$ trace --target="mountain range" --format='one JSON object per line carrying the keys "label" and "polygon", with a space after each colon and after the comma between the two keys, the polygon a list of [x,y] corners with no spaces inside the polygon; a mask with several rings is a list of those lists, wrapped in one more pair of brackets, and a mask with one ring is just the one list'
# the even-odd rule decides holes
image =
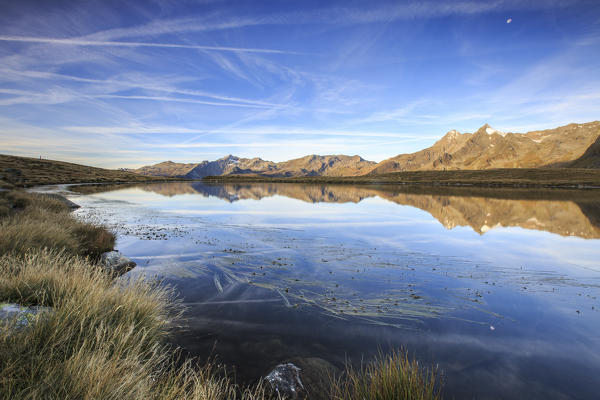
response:
{"label": "mountain range", "polygon": [[600,168],[600,120],[582,124],[573,123],[559,128],[523,133],[502,132],[486,124],[473,133],[461,133],[452,129],[430,147],[411,154],[401,154],[378,163],[366,160],[359,156],[335,155],[311,155],[282,162],[265,161],[260,158],[242,158],[230,155],[214,161],[204,161],[197,163],[178,163],[167,161],[130,171],[149,176],[179,177],[190,179],[197,179],[207,176],[249,174],[277,177],[316,176],[357,176],[406,171],[445,170],[473,170],[507,168]]}

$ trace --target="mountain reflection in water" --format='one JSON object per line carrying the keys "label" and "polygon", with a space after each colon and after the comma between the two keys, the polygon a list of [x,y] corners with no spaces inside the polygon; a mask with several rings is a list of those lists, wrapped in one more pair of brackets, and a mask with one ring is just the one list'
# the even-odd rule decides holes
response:
{"label": "mountain reflection in water", "polygon": [[280,362],[296,362],[314,370],[316,364],[330,363],[340,368],[349,360],[357,364],[380,351],[404,347],[426,365],[438,364],[444,375],[446,398],[594,398],[598,390],[594,372],[600,370],[600,272],[597,261],[600,256],[600,203],[596,191],[572,190],[523,190],[373,185],[315,185],[280,183],[207,185],[197,181],[146,185],[82,185],[69,188],[83,195],[68,196],[83,207],[74,212],[81,219],[105,225],[118,235],[117,248],[139,264],[126,276],[155,276],[175,288],[186,309],[184,326],[174,334],[175,344],[201,359],[214,355],[227,366],[235,366],[238,380],[253,383]]}
{"label": "mountain reflection in water", "polygon": [[[519,191],[502,190],[513,198],[494,198],[485,196],[495,192],[470,189],[468,192],[478,194],[470,196],[460,192],[456,195],[426,194],[406,193],[406,187],[377,187],[340,185],[278,184],[262,183],[209,185],[198,182],[179,182],[136,186],[144,190],[167,196],[173,196],[181,194],[200,194],[206,196],[214,196],[230,202],[248,199],[259,200],[266,197],[283,196],[313,203],[325,202],[330,203],[357,203],[367,198],[379,197],[401,205],[405,205],[418,208],[429,213],[448,229],[460,226],[469,226],[475,231],[481,234],[498,227],[517,227],[545,231],[565,236],[576,236],[588,239],[600,238],[600,201],[588,200],[571,200],[521,199]],[[569,196],[578,195],[576,190]],[[538,197],[544,197],[543,191]]]}

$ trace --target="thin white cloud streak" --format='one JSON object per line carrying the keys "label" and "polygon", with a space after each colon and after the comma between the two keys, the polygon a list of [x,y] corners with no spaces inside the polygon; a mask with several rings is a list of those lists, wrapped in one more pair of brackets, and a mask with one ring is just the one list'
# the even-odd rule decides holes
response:
{"label": "thin white cloud streak", "polygon": [[54,38],[0,35],[0,41],[14,42],[37,43],[58,45],[81,46],[121,47],[140,47],[163,48],[172,48],[191,49],[207,51],[220,51],[242,53],[286,54],[302,54],[297,52],[273,49],[245,48],[236,47],[216,46],[192,45],[168,43],[132,42],[108,41],[96,41],[66,38]]}
{"label": "thin white cloud streak", "polygon": [[[260,100],[250,99],[224,95],[198,90],[180,89],[167,83],[156,83],[161,81],[161,77],[151,76],[143,76],[132,79],[99,79],[83,78],[71,75],[29,70],[19,71],[5,68],[0,70],[1,75],[0,80],[11,81],[16,77],[33,79],[48,80],[52,81],[59,80],[64,80],[98,85],[99,89],[106,93],[126,90],[137,89],[189,96],[209,98],[228,102],[249,104],[266,108],[281,108],[292,107],[285,104],[279,104]],[[190,77],[178,78],[178,81],[195,80]],[[33,95],[34,93],[28,91],[27,95]]]}
{"label": "thin white cloud streak", "polygon": [[9,106],[21,104],[58,104],[70,102],[77,98],[78,96],[67,90],[59,88],[54,88],[46,92],[33,92],[21,90],[0,88],[0,94],[3,94],[13,96],[8,98],[0,99],[0,106]]}
{"label": "thin white cloud streak", "polygon": [[385,22],[417,18],[436,18],[454,15],[471,15],[484,13],[494,11],[510,5],[514,6],[516,2],[498,1],[487,2],[481,1],[469,2],[468,0],[463,2],[417,2],[406,4],[398,4],[375,8],[366,11],[362,10],[346,8],[337,8],[329,15],[331,23],[344,24],[359,24]]}
{"label": "thin white cloud streak", "polygon": [[262,109],[269,108],[275,108],[272,106],[267,106],[255,104],[233,103],[226,103],[214,102],[192,99],[161,96],[153,96],[131,95],[98,95],[94,98],[107,99],[136,100],[158,101],[165,102],[176,102],[217,106],[233,107],[252,108],[257,108]]}
{"label": "thin white cloud streak", "polygon": [[415,112],[415,109],[422,105],[426,105],[429,101],[421,100],[417,100],[403,107],[398,108],[394,110],[388,111],[376,112],[366,117],[354,120],[353,122],[358,123],[380,122],[389,121],[399,121],[403,119],[407,116],[414,116]]}
{"label": "thin white cloud streak", "polygon": [[25,78],[36,79],[59,80],[67,80],[76,82],[91,83],[105,83],[106,81],[95,79],[77,77],[77,76],[54,73],[42,71],[21,70],[17,70],[6,68],[2,68],[4,69],[0,69],[1,79],[6,81],[11,80],[16,77]]}
{"label": "thin white cloud streak", "polygon": [[[354,143],[346,143],[342,145],[336,142],[328,141],[325,139],[320,142],[316,142],[313,140],[298,141],[280,140],[279,141],[235,143],[225,142],[217,143],[219,142],[185,143],[172,143],[150,144],[143,146],[149,148],[165,148],[180,149],[203,148],[247,148],[298,147],[326,149],[331,149],[334,151],[339,151],[344,149],[364,147],[364,142]],[[413,141],[413,138],[401,141],[369,143],[369,146],[375,146],[395,144],[400,144],[409,141]]]}
{"label": "thin white cloud streak", "polygon": [[120,38],[135,37],[158,36],[160,35],[222,30],[235,29],[259,25],[274,24],[276,19],[265,17],[232,17],[226,21],[220,21],[214,22],[210,21],[210,17],[199,21],[198,17],[188,17],[165,20],[155,20],[145,24],[127,28],[116,28],[100,31],[80,37],[83,39],[94,40],[112,40]]}
{"label": "thin white cloud streak", "polygon": [[176,127],[161,126],[153,127],[125,127],[113,126],[109,127],[99,126],[67,126],[60,129],[62,129],[73,132],[91,134],[222,134],[245,135],[298,135],[321,136],[373,137],[401,138],[402,139],[434,139],[439,136],[426,136],[403,133],[380,132],[372,131],[349,131],[309,129],[302,128],[272,127],[270,126],[264,127],[221,129],[209,129],[205,130]]}
{"label": "thin white cloud streak", "polygon": [[230,60],[225,56],[217,52],[210,52],[206,54],[216,65],[224,71],[234,76],[255,86],[257,86],[255,80],[248,76],[249,71],[245,71],[234,63],[232,60]]}
{"label": "thin white cloud streak", "polygon": [[173,102],[205,105],[223,107],[233,107],[259,109],[274,109],[288,107],[284,105],[269,104],[235,103],[214,102],[210,101],[194,99],[163,96],[129,95],[97,94],[88,94],[58,89],[51,90],[47,92],[35,92],[0,88],[0,94],[14,95],[15,97],[0,99],[0,106],[11,106],[21,104],[57,104],[68,103],[77,100],[109,99],[130,100],[155,101],[162,102]]}
{"label": "thin white cloud streak", "polygon": [[138,87],[149,90],[192,96],[213,98],[213,99],[247,104],[257,106],[262,106],[266,108],[284,108],[289,106],[285,104],[279,104],[261,101],[262,100],[255,100],[210,93],[202,91],[181,89],[166,87],[162,87],[150,85],[139,85]]}
{"label": "thin white cloud streak", "polygon": [[284,25],[319,24],[339,25],[366,24],[399,20],[437,18],[455,15],[472,15],[504,10],[533,9],[543,9],[557,7],[565,7],[571,5],[574,1],[564,0],[549,1],[493,0],[495,1],[427,2],[416,2],[381,6],[377,7],[371,6],[368,10],[348,7],[338,7],[320,8],[305,12],[280,13],[258,16],[232,16],[227,19],[220,14],[212,15],[200,20],[196,17],[192,18],[179,18],[167,20],[155,20],[148,23],[128,28],[115,28],[97,32],[80,37],[81,40],[108,41],[123,38],[130,38],[196,32],[238,29],[247,27],[269,25]]}

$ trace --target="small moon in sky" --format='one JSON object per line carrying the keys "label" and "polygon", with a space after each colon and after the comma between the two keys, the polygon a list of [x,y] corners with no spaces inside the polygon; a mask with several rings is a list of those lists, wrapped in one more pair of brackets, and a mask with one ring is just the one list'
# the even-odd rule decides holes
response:
{"label": "small moon in sky", "polygon": [[507,19],[506,23],[509,24],[512,22],[512,18],[508,18],[510,19]]}

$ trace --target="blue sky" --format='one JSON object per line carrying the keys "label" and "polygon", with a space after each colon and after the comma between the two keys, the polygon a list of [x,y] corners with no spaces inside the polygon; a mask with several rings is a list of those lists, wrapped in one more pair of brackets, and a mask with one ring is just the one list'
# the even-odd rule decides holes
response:
{"label": "blue sky", "polygon": [[148,1],[19,1],[0,3],[0,153],[50,158],[106,167],[134,167],[166,160],[195,162],[231,154],[280,161],[309,154],[357,154],[374,161],[427,147],[449,130],[474,131],[486,122],[500,130],[520,132],[600,119],[600,1],[561,0],[384,2],[366,1]]}

